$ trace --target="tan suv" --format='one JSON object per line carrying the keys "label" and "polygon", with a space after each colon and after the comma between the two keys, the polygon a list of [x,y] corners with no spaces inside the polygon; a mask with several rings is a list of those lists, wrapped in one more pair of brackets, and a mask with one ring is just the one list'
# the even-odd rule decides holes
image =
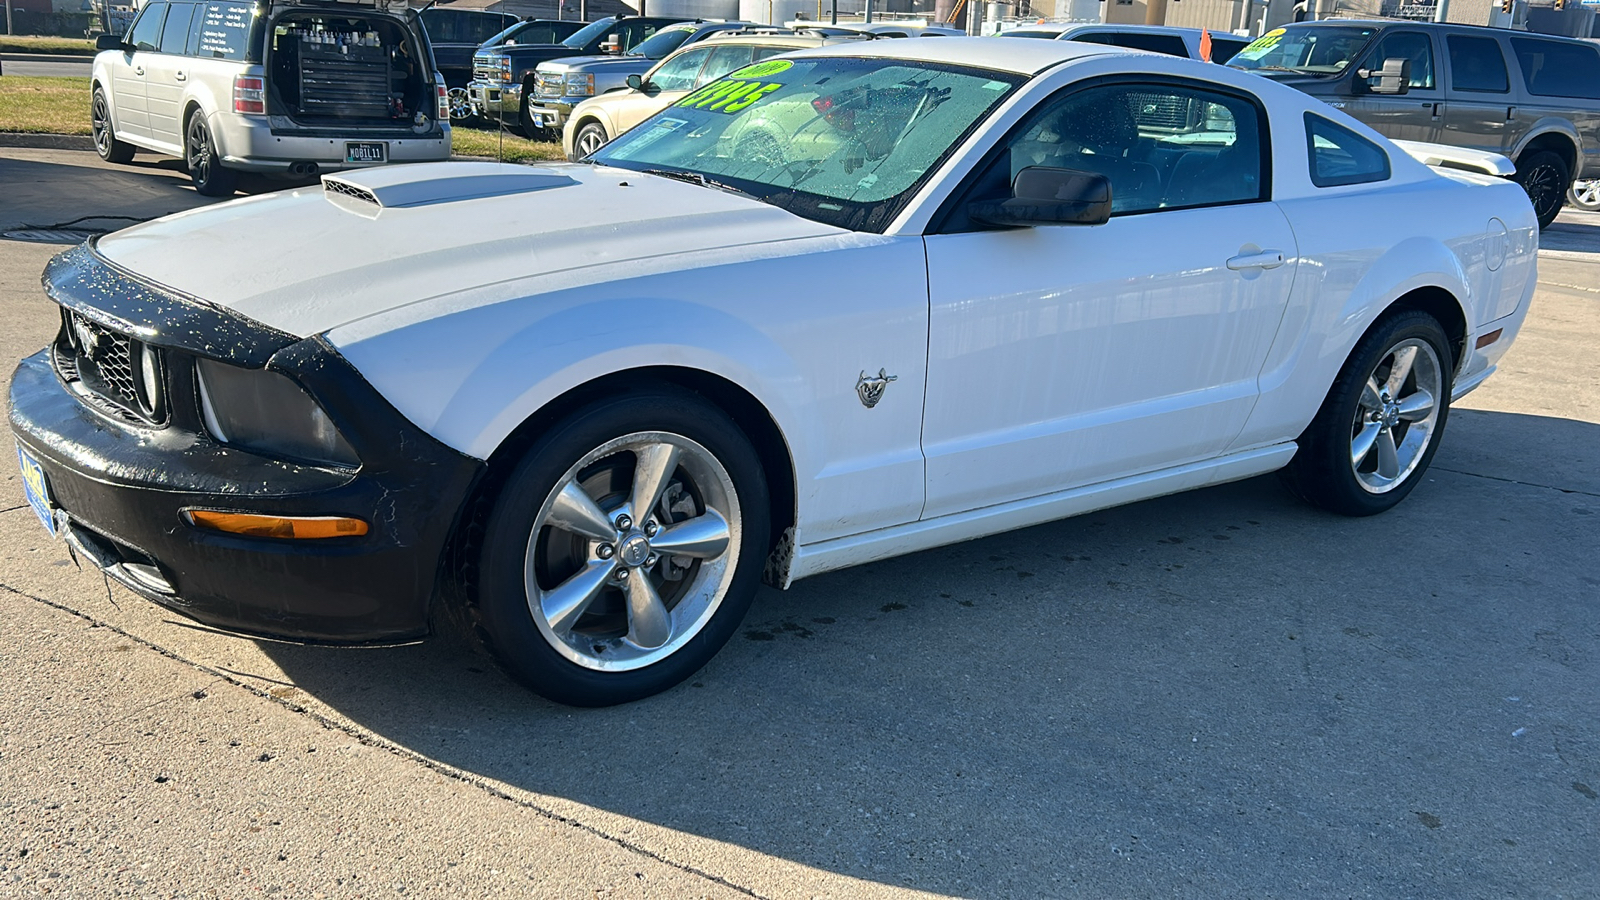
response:
{"label": "tan suv", "polygon": [[758,60],[802,49],[871,38],[867,36],[828,36],[816,33],[767,28],[715,34],[669,55],[643,76],[629,76],[628,87],[589,99],[574,108],[563,129],[563,145],[569,160],[577,161],[698,87]]}

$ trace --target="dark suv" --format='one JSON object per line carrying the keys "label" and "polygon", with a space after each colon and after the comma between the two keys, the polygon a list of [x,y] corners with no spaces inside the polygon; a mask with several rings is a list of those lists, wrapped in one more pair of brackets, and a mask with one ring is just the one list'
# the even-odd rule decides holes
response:
{"label": "dark suv", "polygon": [[1270,31],[1233,57],[1228,64],[1274,78],[1327,101],[1391,138],[1445,144],[1502,153],[1517,163],[1516,178],[1529,193],[1542,227],[1554,220],[1574,179],[1600,177],[1600,49],[1586,41],[1482,27],[1403,21],[1336,20],[1292,25]]}

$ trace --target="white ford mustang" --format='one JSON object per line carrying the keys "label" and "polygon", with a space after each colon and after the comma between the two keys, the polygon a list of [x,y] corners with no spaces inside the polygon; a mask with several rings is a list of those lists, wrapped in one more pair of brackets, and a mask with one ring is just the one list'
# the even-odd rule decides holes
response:
{"label": "white ford mustang", "polygon": [[1096,45],[956,39],[844,45],[762,62],[700,89],[577,165],[434,164],[328,176],[321,187],[246,199],[131,228],[57,257],[44,279],[63,316],[57,341],[18,367],[10,412],[30,498],[45,524],[134,591],[203,622],[244,633],[313,641],[397,641],[427,633],[435,594],[457,595],[507,669],[542,694],[570,704],[618,703],[668,688],[704,664],[734,632],[762,576],[781,587],[809,575],[1167,493],[1280,470],[1305,500],[1348,516],[1381,513],[1417,485],[1441,439],[1450,402],[1487,378],[1519,330],[1535,283],[1536,219],[1503,158],[1421,145],[1404,150],[1305,94],[1229,68]]}

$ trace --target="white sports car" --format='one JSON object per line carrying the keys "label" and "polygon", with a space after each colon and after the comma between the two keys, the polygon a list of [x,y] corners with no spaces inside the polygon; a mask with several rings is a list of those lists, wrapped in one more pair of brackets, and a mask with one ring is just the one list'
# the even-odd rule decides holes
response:
{"label": "white sports car", "polygon": [[400,166],[325,177],[320,188],[254,197],[134,227],[62,254],[44,274],[63,321],[55,344],[21,363],[12,386],[11,421],[30,498],[46,525],[134,591],[204,623],[249,634],[328,642],[398,641],[426,634],[435,596],[457,595],[507,669],[540,693],[570,704],[616,704],[668,688],[703,665],[734,632],[762,578],[782,588],[806,576],[1128,502],[1278,470],[1305,500],[1348,516],[1381,513],[1416,487],[1441,439],[1450,402],[1486,379],[1519,330],[1535,285],[1536,219],[1504,158],[1423,145],[1402,149],[1316,99],[1245,72],[1098,44],[953,39],[841,45],[754,64],[687,96],[579,164],[524,167],[464,163]]}

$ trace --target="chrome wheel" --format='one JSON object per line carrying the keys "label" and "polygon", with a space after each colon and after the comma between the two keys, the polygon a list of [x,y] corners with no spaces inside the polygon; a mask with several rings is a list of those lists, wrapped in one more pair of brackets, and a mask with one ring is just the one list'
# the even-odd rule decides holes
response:
{"label": "chrome wheel", "polygon": [[1569,189],[1568,201],[1572,206],[1589,211],[1600,210],[1600,179],[1576,180]]}
{"label": "chrome wheel", "polygon": [[587,156],[605,145],[608,141],[606,133],[603,127],[594,122],[583,127],[575,137],[575,150],[580,159]]}
{"label": "chrome wheel", "polygon": [[447,99],[449,118],[453,121],[464,121],[473,117],[473,111],[469,91],[464,87],[453,87],[448,89]]}
{"label": "chrome wheel", "polygon": [[1438,355],[1428,342],[1410,337],[1390,348],[1380,359],[1360,393],[1352,429],[1349,460],[1360,488],[1372,494],[1386,493],[1403,483],[1425,457],[1434,435],[1443,387],[1443,373]]}
{"label": "chrome wheel", "polygon": [[528,608],[541,635],[564,658],[587,669],[612,673],[644,667],[670,656],[697,635],[714,616],[727,593],[739,558],[742,523],[738,497],[727,469],[704,446],[682,435],[649,430],[623,435],[587,453],[563,475],[541,505],[526,545],[523,579]]}

